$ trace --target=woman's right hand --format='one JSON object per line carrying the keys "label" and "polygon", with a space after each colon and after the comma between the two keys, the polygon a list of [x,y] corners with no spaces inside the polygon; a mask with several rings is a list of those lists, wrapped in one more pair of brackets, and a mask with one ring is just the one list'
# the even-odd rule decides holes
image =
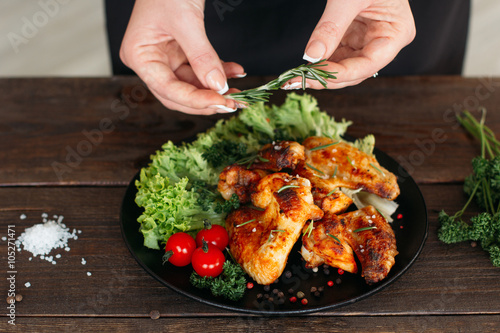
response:
{"label": "woman's right hand", "polygon": [[170,109],[192,114],[198,114],[207,115],[219,112],[231,112],[236,110],[235,102],[221,96],[228,91],[227,78],[241,77],[245,75],[243,68],[238,64],[230,62],[226,63],[221,61],[207,38],[204,26],[204,0],[136,0],[134,8],[121,47],[120,56],[125,65],[135,71],[161,103]]}

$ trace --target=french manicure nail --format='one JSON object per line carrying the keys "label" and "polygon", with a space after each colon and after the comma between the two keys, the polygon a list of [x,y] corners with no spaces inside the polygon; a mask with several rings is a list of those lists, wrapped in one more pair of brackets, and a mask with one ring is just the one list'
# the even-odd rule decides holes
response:
{"label": "french manicure nail", "polygon": [[247,73],[242,73],[244,74],[236,74],[235,77],[238,78],[243,78],[247,76]]}
{"label": "french manicure nail", "polygon": [[218,113],[234,112],[238,109],[236,108],[232,109],[224,105],[211,105],[213,106],[209,106],[209,108],[215,108]]}
{"label": "french manicure nail", "polygon": [[206,81],[210,88],[216,91],[221,95],[227,92],[229,89],[227,82],[219,69],[214,69],[206,75]]}
{"label": "french manicure nail", "polygon": [[303,56],[303,59],[312,63],[317,62],[323,59],[324,56],[326,51],[326,47],[324,43],[320,41],[316,40],[310,44]]}

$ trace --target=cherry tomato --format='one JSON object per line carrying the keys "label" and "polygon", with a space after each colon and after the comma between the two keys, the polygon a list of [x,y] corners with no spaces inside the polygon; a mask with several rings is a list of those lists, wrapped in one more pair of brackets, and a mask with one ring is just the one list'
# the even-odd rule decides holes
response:
{"label": "cherry tomato", "polygon": [[196,249],[193,254],[192,259],[192,265],[197,274],[203,277],[208,276],[212,277],[216,277],[222,273],[225,260],[225,256],[219,248],[212,244],[209,244],[205,241],[203,241],[203,246]]}
{"label": "cherry tomato", "polygon": [[178,232],[169,237],[165,249],[166,253],[163,257],[163,264],[167,261],[171,263],[176,266],[182,267],[187,265],[191,263],[191,258],[196,248],[196,243],[192,236],[186,233],[182,232]]}
{"label": "cherry tomato", "polygon": [[211,225],[211,223],[205,220],[205,228],[197,233],[196,238],[196,243],[197,247],[202,247],[202,240],[204,239],[207,243],[212,244],[219,248],[222,252],[227,246],[229,241],[228,233],[225,228],[219,225]]}

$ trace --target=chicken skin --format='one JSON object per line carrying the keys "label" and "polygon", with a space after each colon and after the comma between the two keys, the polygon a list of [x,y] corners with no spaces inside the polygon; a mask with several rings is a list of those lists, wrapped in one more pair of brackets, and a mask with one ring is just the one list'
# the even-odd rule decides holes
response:
{"label": "chicken skin", "polygon": [[396,176],[381,166],[374,157],[363,152],[348,143],[337,141],[324,137],[310,137],[305,140],[303,144],[306,150],[306,157],[305,162],[299,164],[296,169],[295,172],[301,176],[307,178],[311,181],[316,202],[322,200],[322,195],[340,187],[344,187],[352,189],[361,189],[367,192],[372,193],[389,200],[393,200],[398,196],[400,192]]}
{"label": "chicken skin", "polygon": [[286,264],[290,251],[298,239],[305,224],[309,220],[317,220],[322,218],[323,214],[322,210],[314,204],[310,189],[310,183],[307,179],[294,177],[284,173],[275,173],[264,177],[260,180],[251,196],[252,204],[263,211],[248,207],[242,207],[230,213],[226,219],[226,227],[230,237],[229,248],[234,258],[251,277],[259,284],[267,285],[272,283],[281,276]]}
{"label": "chicken skin", "polygon": [[254,192],[254,188],[258,183],[267,173],[266,171],[257,169],[255,170],[249,170],[244,166],[234,164],[224,168],[224,169],[219,176],[218,189],[224,199],[229,200],[234,193],[236,193],[241,203],[246,203],[250,201],[250,195]]}
{"label": "chicken skin", "polygon": [[[352,251],[355,253],[361,265],[361,273],[368,284],[374,284],[384,279],[387,275],[395,262],[395,257],[398,253],[396,246],[396,241],[394,233],[391,227],[382,215],[372,206],[368,206],[362,209],[340,215],[327,213],[322,220],[314,223],[314,228],[309,235],[305,234],[302,239],[303,245],[301,252],[309,267],[316,267],[324,263],[355,273],[357,269],[353,260]],[[350,253],[346,248],[347,243],[351,249]]]}
{"label": "chicken skin", "polygon": [[284,169],[294,169],[299,162],[305,160],[305,151],[303,146],[296,142],[292,141],[282,141],[277,143],[272,143],[264,145],[260,150],[258,154],[260,158],[255,161],[251,166],[252,169],[263,169],[278,172]]}

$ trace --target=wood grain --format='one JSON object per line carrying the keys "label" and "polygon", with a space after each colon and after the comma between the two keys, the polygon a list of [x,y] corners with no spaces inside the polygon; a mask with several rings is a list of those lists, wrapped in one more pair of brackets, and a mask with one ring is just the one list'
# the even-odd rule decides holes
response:
{"label": "wood grain", "polygon": [[[221,116],[192,116],[165,109],[149,94],[137,78],[124,77],[109,79],[0,79],[0,88],[3,93],[0,97],[0,159],[3,163],[0,173],[0,186],[33,185],[124,185],[162,144],[169,140],[178,143],[213,125]],[[457,77],[372,78],[357,86],[334,91],[306,91],[317,97],[319,107],[339,119],[343,118],[354,121],[348,133],[356,138],[373,132],[377,139],[377,146],[397,160],[421,183],[459,182],[470,172],[470,159],[479,153],[478,144],[456,126],[452,113],[466,108],[476,110],[480,105],[490,109],[486,123],[496,131],[500,130],[500,113],[495,111],[500,103],[500,79],[465,79]],[[231,84],[243,88],[252,87],[269,78],[246,78]],[[271,102],[281,104],[287,92],[277,91]]]}
{"label": "wood grain", "polygon": [[[354,316],[350,317],[328,317],[320,316],[271,318],[259,317],[227,317],[215,318],[207,317],[197,318],[193,317],[177,318],[166,317],[155,320],[144,318],[131,319],[127,318],[32,318],[21,317],[16,320],[16,329],[20,332],[38,332],[42,331],[59,332],[153,332],[233,332],[237,333],[244,332],[254,333],[267,332],[271,333],[284,331],[301,333],[307,331],[335,333],[336,332],[397,332],[401,333],[418,332],[470,332],[491,333],[500,331],[500,316],[476,315],[478,316],[436,316],[432,317],[412,316],[393,317],[389,316],[379,317]],[[0,330],[6,330],[13,329],[4,322],[0,322]]]}
{"label": "wood grain", "polygon": [[[93,316],[138,317],[146,316],[152,310],[159,310],[162,316],[207,316],[236,314],[196,302],[165,287],[150,276],[137,264],[125,245],[120,231],[119,214],[124,187],[24,187],[0,189],[1,208],[0,225],[15,224],[16,233],[20,234],[25,228],[41,222],[41,214],[62,215],[68,228],[82,230],[78,240],[69,240],[70,252],[54,251],[63,255],[55,266],[36,257],[29,261],[30,253],[26,251],[17,253],[17,290],[25,298],[18,304],[17,313],[22,316]],[[467,243],[446,245],[436,240],[437,212],[442,209],[452,212],[462,205],[465,200],[459,185],[423,185],[422,190],[428,205],[430,222],[429,236],[422,254],[409,271],[387,288],[373,296],[348,306],[321,312],[321,315],[335,316],[354,315],[448,315],[478,313],[489,314],[500,314],[500,298],[490,296],[499,294],[498,268],[493,268],[486,254],[480,248],[473,248]],[[0,261],[6,262],[6,242],[0,242]],[[0,290],[8,290],[6,279],[0,282]],[[26,220],[18,219],[21,213],[28,215]],[[86,265],[81,264],[82,256],[87,261]],[[30,289],[23,286],[27,282],[31,283]]]}

